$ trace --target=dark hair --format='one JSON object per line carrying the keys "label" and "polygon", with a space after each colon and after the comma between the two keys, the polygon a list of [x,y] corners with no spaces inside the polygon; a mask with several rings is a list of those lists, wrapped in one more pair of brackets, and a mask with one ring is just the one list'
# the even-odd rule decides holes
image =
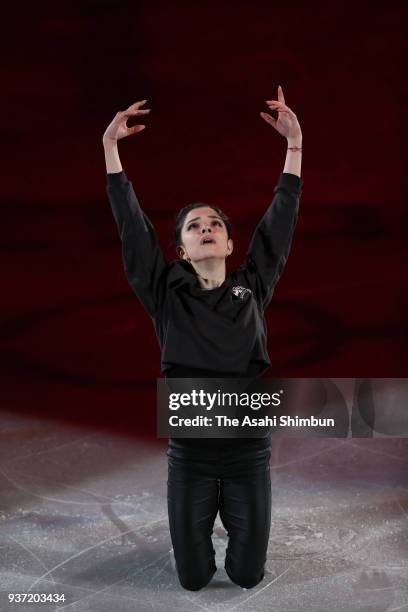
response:
{"label": "dark hair", "polygon": [[175,221],[173,232],[173,245],[176,247],[181,246],[181,233],[184,222],[187,215],[190,211],[196,208],[203,207],[209,207],[213,209],[220,217],[224,223],[226,227],[228,238],[231,238],[232,230],[232,225],[227,215],[223,213],[221,209],[216,206],[208,204],[201,202],[196,202],[187,205],[180,210],[176,216]]}

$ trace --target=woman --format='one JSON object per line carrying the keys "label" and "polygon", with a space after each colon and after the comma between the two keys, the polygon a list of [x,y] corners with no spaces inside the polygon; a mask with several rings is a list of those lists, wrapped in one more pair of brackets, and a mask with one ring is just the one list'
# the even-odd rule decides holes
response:
{"label": "woman", "polygon": [[[107,191],[122,242],[123,261],[129,283],[153,321],[162,352],[161,371],[167,378],[234,377],[256,378],[270,365],[264,310],[269,303],[289,253],[303,181],[300,177],[302,133],[296,115],[285,103],[283,92],[279,85],[278,100],[266,101],[270,109],[278,111],[278,119],[261,112],[262,118],[287,139],[288,145],[284,169],[274,190],[274,198],[255,230],[243,265],[236,271],[226,275],[226,259],[233,251],[230,221],[219,208],[198,202],[183,208],[177,215],[174,231],[175,246],[179,259],[168,263],[164,259],[152,224],[142,210],[120,162],[117,145],[118,140],[145,129],[143,124],[127,127],[127,119],[148,114],[151,110],[142,108],[146,100],[137,102],[115,116],[103,135],[107,174]],[[218,510],[229,537],[224,568],[232,581],[244,588],[251,588],[263,579],[270,528],[271,498],[269,465],[271,442],[269,434],[266,438],[238,439],[168,439],[168,507],[170,531],[180,584],[186,589],[198,590],[209,582],[216,570],[214,550],[211,537]]]}

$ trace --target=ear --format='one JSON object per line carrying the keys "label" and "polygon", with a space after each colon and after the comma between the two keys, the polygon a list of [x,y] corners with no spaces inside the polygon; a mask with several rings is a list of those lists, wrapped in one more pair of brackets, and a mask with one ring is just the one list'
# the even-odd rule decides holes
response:
{"label": "ear", "polygon": [[179,258],[182,259],[183,259],[184,253],[185,255],[184,250],[181,246],[177,246],[176,248],[176,252]]}
{"label": "ear", "polygon": [[232,239],[228,239],[227,244],[227,255],[230,255],[233,251],[233,241]]}

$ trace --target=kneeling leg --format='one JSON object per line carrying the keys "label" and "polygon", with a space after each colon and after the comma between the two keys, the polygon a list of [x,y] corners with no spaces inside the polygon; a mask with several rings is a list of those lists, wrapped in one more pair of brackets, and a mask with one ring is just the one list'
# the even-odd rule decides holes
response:
{"label": "kneeling leg", "polygon": [[228,533],[229,541],[226,554],[225,569],[232,581],[244,588],[250,588],[257,585],[263,579],[270,531],[271,513],[271,490],[269,460],[260,471],[259,467],[255,472],[243,472],[236,476],[221,480],[220,489],[220,517]]}
{"label": "kneeling leg", "polygon": [[170,532],[179,580],[183,588],[190,590],[198,590],[208,584],[216,570],[214,550],[211,537],[214,523],[218,510],[219,483],[217,479],[194,474],[181,469],[175,468],[169,465],[168,494],[168,511]]}

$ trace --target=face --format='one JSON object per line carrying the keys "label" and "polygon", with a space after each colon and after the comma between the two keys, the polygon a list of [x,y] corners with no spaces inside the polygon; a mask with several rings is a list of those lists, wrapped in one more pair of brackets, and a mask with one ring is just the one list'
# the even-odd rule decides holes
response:
{"label": "face", "polygon": [[197,262],[212,258],[224,258],[232,252],[233,248],[232,240],[228,238],[226,226],[215,210],[210,207],[200,207],[189,211],[184,221],[181,233],[182,246],[179,250],[179,254],[186,260],[188,256],[192,262]]}

